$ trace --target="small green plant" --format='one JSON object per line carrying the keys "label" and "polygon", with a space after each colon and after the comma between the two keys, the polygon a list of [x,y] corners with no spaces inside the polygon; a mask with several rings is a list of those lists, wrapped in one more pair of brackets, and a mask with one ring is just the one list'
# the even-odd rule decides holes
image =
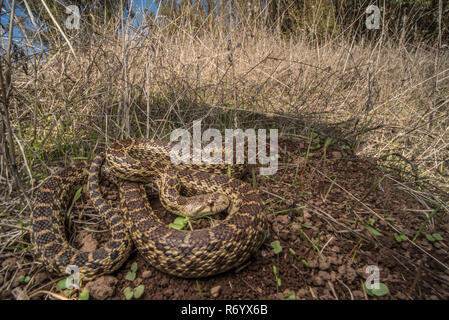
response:
{"label": "small green plant", "polygon": [[368,225],[363,225],[366,229],[376,236],[381,236],[382,234],[374,228],[372,226]]}
{"label": "small green plant", "polygon": [[285,295],[284,296],[284,300],[294,300],[296,299],[295,294],[294,292],[290,292]]}
{"label": "small green plant", "polygon": [[126,300],[130,300],[134,298],[137,299],[139,299],[143,295],[145,287],[143,286],[145,285],[139,285],[139,286],[134,289],[134,290],[129,287],[127,287],[124,289],[124,293]]}
{"label": "small green plant", "polygon": [[169,224],[169,227],[174,228],[172,229],[183,230],[187,228],[188,222],[186,217],[176,217],[174,221],[173,222]]}
{"label": "small green plant", "polygon": [[200,296],[201,301],[202,300],[204,300],[204,296],[203,294],[199,283],[197,279],[196,281],[196,286]]}
{"label": "small green plant", "polygon": [[403,241],[407,240],[408,238],[404,233],[398,234],[399,233],[394,233],[395,240],[399,243],[401,243]]}
{"label": "small green plant", "polygon": [[78,300],[89,300],[89,291],[85,289],[79,294]]}
{"label": "small green plant", "polygon": [[276,266],[273,265],[273,272],[275,276],[276,282],[278,287],[281,287],[282,283],[281,279],[278,275],[278,272]]}
{"label": "small green plant", "polygon": [[424,228],[427,224],[439,210],[441,206],[441,204],[439,204],[429,215],[421,225],[414,237],[413,236],[412,242],[414,242],[419,236]]}
{"label": "small green plant", "polygon": [[302,258],[297,255],[295,250],[291,248],[289,248],[289,252],[294,256],[295,256],[296,259],[301,262],[307,267],[309,266],[306,260]]}
{"label": "small green plant", "polygon": [[130,271],[126,274],[125,279],[130,281],[134,281],[136,277],[137,265],[136,261],[135,263],[134,261],[131,266],[131,271]]}
{"label": "small green plant", "polygon": [[26,284],[31,280],[30,276],[21,275],[18,279],[19,283],[23,283]]}
{"label": "small green plant", "polygon": [[272,242],[270,243],[272,244],[270,244],[273,249],[273,252],[276,254],[280,254],[278,253],[282,252],[282,246],[281,246],[279,241],[277,240]]}
{"label": "small green plant", "polygon": [[387,295],[389,292],[388,287],[383,283],[379,282],[377,288],[374,288],[368,289],[365,282],[363,285],[363,288],[366,293],[371,296],[374,296],[379,297]]}
{"label": "small green plant", "polygon": [[435,233],[431,234],[427,234],[425,235],[428,241],[433,242],[437,241],[441,241],[443,240],[442,236],[438,233]]}

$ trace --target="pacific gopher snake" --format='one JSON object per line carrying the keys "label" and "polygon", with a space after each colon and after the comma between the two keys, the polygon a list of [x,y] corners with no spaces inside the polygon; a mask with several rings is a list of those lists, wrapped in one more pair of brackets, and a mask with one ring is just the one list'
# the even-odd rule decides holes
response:
{"label": "pacific gopher snake", "polygon": [[[229,171],[227,165],[206,165],[184,164],[173,165],[170,161],[169,152],[171,145],[160,141],[143,139],[128,139],[113,143],[106,153],[107,171],[115,177],[120,191],[120,209],[111,207],[103,198],[99,188],[99,181],[104,155],[97,156],[93,161],[84,161],[76,163],[49,177],[40,188],[35,197],[32,215],[32,241],[37,255],[51,271],[61,274],[65,274],[67,266],[74,265],[78,267],[81,274],[87,279],[116,270],[129,256],[133,241],[141,254],[155,267],[167,273],[183,277],[203,277],[226,271],[244,262],[262,242],[266,225],[266,220],[259,195],[249,184],[235,178],[229,178],[223,174]],[[89,180],[91,200],[111,230],[111,239],[103,247],[90,252],[81,252],[69,244],[64,234],[64,220],[65,210],[77,186],[81,185]],[[136,181],[146,182],[150,180],[155,181],[160,190],[162,204],[174,212],[193,210],[192,215],[225,203],[225,207],[229,204],[227,217],[210,228],[190,231],[172,229],[165,225],[154,213],[146,197],[144,185]],[[209,194],[204,196],[184,197],[179,194],[181,187],[186,194],[190,196],[199,192]],[[241,173],[241,166],[236,166],[231,169],[236,177]]]}

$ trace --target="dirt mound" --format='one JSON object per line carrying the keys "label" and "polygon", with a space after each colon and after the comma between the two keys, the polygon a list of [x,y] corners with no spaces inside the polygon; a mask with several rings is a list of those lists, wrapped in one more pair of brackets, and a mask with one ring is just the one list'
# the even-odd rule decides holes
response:
{"label": "dirt mound", "polygon": [[[280,144],[279,170],[274,176],[258,176],[256,182],[249,176],[246,180],[260,189],[269,221],[269,231],[265,242],[256,254],[244,265],[223,274],[203,279],[182,279],[167,275],[150,266],[135,252],[115,275],[100,278],[101,284],[93,282],[83,284],[90,292],[91,298],[126,299],[125,292],[134,292],[134,298],[153,299],[371,299],[364,288],[364,283],[377,269],[380,282],[386,285],[388,293],[376,299],[449,299],[448,247],[447,243],[449,226],[447,218],[437,213],[426,223],[426,218],[432,211],[402,184],[387,176],[377,167],[375,159],[361,159],[347,154],[341,150],[313,150],[303,143],[285,141]],[[12,298],[11,289],[20,288],[33,299],[40,299],[46,296],[41,290],[57,292],[56,283],[58,279],[32,264],[32,257],[26,253],[21,259],[13,258],[3,261],[0,282],[2,286],[1,298]],[[84,237],[72,237],[75,245],[86,248],[104,243],[108,236],[108,232],[89,202],[85,199],[74,207],[74,231],[85,232]],[[152,205],[165,222],[170,223],[175,218],[162,210],[157,199],[152,199]],[[108,186],[107,198],[114,202],[117,198],[117,191]],[[19,280],[19,276],[30,276],[28,283]],[[206,219],[199,224],[205,227],[210,222]],[[143,293],[140,297],[136,289],[143,287]],[[405,239],[412,239],[418,235],[414,242]]]}

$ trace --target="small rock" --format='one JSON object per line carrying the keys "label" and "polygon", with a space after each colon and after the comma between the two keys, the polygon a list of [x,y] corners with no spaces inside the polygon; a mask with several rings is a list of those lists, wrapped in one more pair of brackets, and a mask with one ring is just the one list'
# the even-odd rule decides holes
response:
{"label": "small rock", "polygon": [[48,279],[48,276],[46,272],[41,272],[35,275],[33,280],[35,285],[37,285],[43,282]]}
{"label": "small rock", "polygon": [[172,297],[174,292],[173,289],[169,288],[168,288],[164,290],[163,294],[167,297]]}
{"label": "small rock", "polygon": [[17,259],[13,257],[12,257],[5,259],[2,263],[2,268],[4,268],[11,267],[15,265],[17,261]]}
{"label": "small rock", "polygon": [[144,279],[152,277],[152,271],[149,269],[142,272],[142,278],[144,278]]}
{"label": "small rock", "polygon": [[358,290],[354,291],[352,291],[352,292],[354,299],[358,300],[363,299],[364,299],[364,293],[362,291]]}
{"label": "small rock", "polygon": [[309,269],[310,268],[317,268],[318,264],[316,260],[312,260],[308,262]]}
{"label": "small rock", "polygon": [[290,217],[287,215],[281,215],[276,218],[277,222],[281,224],[286,225],[290,223]]}
{"label": "small rock", "polygon": [[115,277],[111,276],[101,276],[95,280],[90,282],[86,285],[86,289],[88,290],[91,297],[98,300],[104,300],[114,295],[115,291],[115,286],[118,281]]}
{"label": "small rock", "polygon": [[313,280],[313,284],[316,286],[322,286],[324,284],[323,279],[322,279],[318,276],[316,276]]}
{"label": "small rock", "polygon": [[330,266],[331,265],[327,262],[321,260],[319,266],[320,270],[328,270]]}
{"label": "small rock", "polygon": [[212,297],[216,298],[220,295],[221,291],[221,286],[219,285],[217,286],[213,286],[215,287],[211,288],[211,293]]}
{"label": "small rock", "polygon": [[287,241],[285,242],[289,241],[289,232],[283,231],[281,233],[280,231],[280,235],[279,233],[281,239],[284,241]]}
{"label": "small rock", "polygon": [[80,251],[85,252],[96,250],[98,243],[91,233],[85,232],[80,232],[78,238],[81,245]]}
{"label": "small rock", "polygon": [[307,298],[307,293],[306,289],[299,289],[296,294],[296,298]]}
{"label": "small rock", "polygon": [[330,276],[328,272],[320,271],[319,270],[318,275],[319,277],[325,281],[329,280],[330,278]]}
{"label": "small rock", "polygon": [[332,157],[336,159],[338,159],[342,158],[342,156],[341,152],[337,151],[333,151],[332,153]]}

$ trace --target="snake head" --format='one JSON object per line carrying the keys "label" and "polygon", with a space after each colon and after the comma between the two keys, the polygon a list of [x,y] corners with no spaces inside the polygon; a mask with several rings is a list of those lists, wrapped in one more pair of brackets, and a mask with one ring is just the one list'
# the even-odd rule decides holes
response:
{"label": "snake head", "polygon": [[182,211],[184,216],[191,217],[195,217],[209,214],[213,214],[224,211],[229,207],[230,201],[228,197],[223,194],[218,193],[216,194],[208,194],[196,195],[188,198],[189,200]]}

